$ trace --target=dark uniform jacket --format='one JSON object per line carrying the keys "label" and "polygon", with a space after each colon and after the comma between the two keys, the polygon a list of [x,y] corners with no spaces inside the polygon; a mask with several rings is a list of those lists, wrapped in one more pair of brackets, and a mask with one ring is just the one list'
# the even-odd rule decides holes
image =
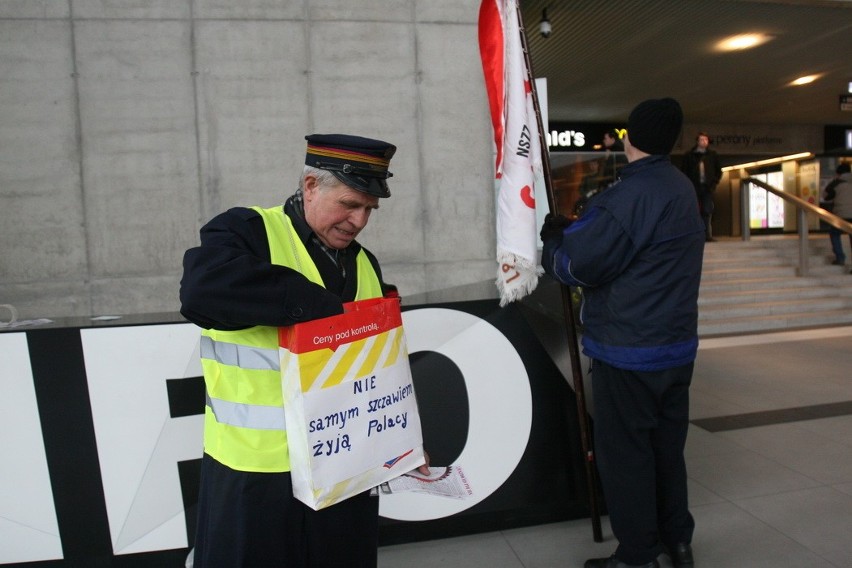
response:
{"label": "dark uniform jacket", "polygon": [[[184,273],[180,289],[181,312],[188,320],[202,327],[223,330],[237,330],[257,325],[284,326],[343,313],[342,302],[354,301],[357,290],[355,258],[362,247],[355,241],[346,249],[336,252],[348,278],[344,278],[341,271],[321,248],[309,236],[313,233],[301,216],[296,213],[291,202],[287,202],[285,209],[321,274],[326,288],[313,283],[295,270],[271,264],[269,247],[264,223],[259,213],[249,208],[233,208],[215,217],[201,229],[201,246],[189,249],[184,255]],[[381,282],[382,278],[378,263],[373,255],[364,248]],[[383,283],[383,289],[390,288]]]}
{"label": "dark uniform jacket", "polygon": [[[715,209],[715,205],[713,195],[722,175],[720,161],[715,151],[707,149],[703,152],[698,152],[696,147],[684,155],[681,165],[681,170],[691,179],[699,204],[701,213],[706,216],[712,215]],[[703,161],[704,167],[704,175],[705,181],[701,183],[700,165]]]}
{"label": "dark uniform jacket", "polygon": [[716,152],[712,150],[708,149],[704,152],[699,152],[694,148],[682,157],[681,169],[689,178],[693,185],[696,189],[701,187],[700,170],[699,164],[704,161],[705,179],[704,185],[712,192],[719,182],[722,174],[720,161]]}
{"label": "dark uniform jacket", "polygon": [[[290,473],[257,473],[232,470],[205,454],[202,460],[194,562],[198,566],[372,566],[377,563],[378,500],[364,493],[317,512],[311,511],[293,497]],[[284,208],[315,263],[328,289],[316,285],[294,270],[272,264],[265,226],[260,214],[249,208],[234,208],[217,216],[201,229],[201,247],[189,249],[184,255],[184,274],[181,284],[181,313],[190,321],[202,327],[223,330],[237,330],[257,325],[282,326],[343,313],[342,303],[354,300],[357,292],[356,256],[362,248],[355,242],[337,254],[347,277],[311,237],[312,232],[294,207],[291,198]],[[381,282],[381,274],[375,258],[365,250]],[[383,291],[391,288],[382,283]]]}
{"label": "dark uniform jacket", "polygon": [[704,229],[690,181],[672,165],[668,156],[650,156],[628,164],[621,172],[621,180],[590,200],[585,214],[564,231],[561,239],[547,239],[543,250],[542,264],[563,283],[582,287],[584,300],[581,315],[584,331],[582,340],[585,354],[615,367],[640,371],[655,371],[686,364],[694,360],[697,348],[697,300],[703,259]]}

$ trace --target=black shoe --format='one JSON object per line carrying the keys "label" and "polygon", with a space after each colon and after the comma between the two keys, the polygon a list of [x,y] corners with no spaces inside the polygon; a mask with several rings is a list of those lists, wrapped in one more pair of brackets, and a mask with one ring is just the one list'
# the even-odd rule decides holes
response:
{"label": "black shoe", "polygon": [[845,260],[835,260],[830,264],[834,265],[838,265],[842,266],[845,265]]}
{"label": "black shoe", "polygon": [[674,568],[692,568],[694,564],[692,549],[690,543],[678,543],[672,548],[668,548],[667,551],[671,559]]}
{"label": "black shoe", "polygon": [[717,240],[715,238],[711,237],[707,237],[705,240],[705,242],[716,242]]}
{"label": "black shoe", "polygon": [[656,559],[649,563],[641,565],[631,565],[620,561],[614,554],[608,558],[591,559],[584,562],[584,568],[659,568],[659,564]]}

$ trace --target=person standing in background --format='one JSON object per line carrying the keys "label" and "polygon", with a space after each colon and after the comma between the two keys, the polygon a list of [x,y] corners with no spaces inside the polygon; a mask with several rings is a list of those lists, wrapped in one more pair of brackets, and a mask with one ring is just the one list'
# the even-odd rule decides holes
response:
{"label": "person standing in background", "polygon": [[586,560],[585,568],[658,568],[657,555],[666,551],[676,568],[688,568],[694,565],[691,545],[695,522],[688,508],[687,476],[684,451],[689,423],[689,391],[697,349],[698,296],[704,248],[704,229],[689,179],[672,164],[669,155],[680,134],[684,116],[677,100],[666,98],[643,101],[631,112],[624,141],[628,162],[616,183],[590,199],[582,216],[575,220],[549,213],[540,232],[543,242],[542,265],[546,273],[566,285],[583,287],[583,351],[592,361],[592,389],[594,405],[594,446],[607,509],[618,546],[612,557]]}
{"label": "person standing in background", "polygon": [[[842,163],[836,167],[836,179],[826,187],[826,199],[833,203],[833,213],[847,221],[852,222],[852,175],[849,163]],[[839,265],[845,265],[846,256],[842,244],[842,231],[830,225],[829,235],[835,258],[832,264]],[[852,246],[852,234],[849,234],[850,246]]]}
{"label": "person standing in background", "polygon": [[619,172],[627,163],[627,159],[624,154],[624,146],[617,130],[613,129],[604,133],[603,140],[603,148],[605,153],[599,190],[602,190],[608,187],[618,179]]}
{"label": "person standing in background", "polygon": [[681,165],[682,170],[692,182],[696,192],[701,213],[705,226],[705,240],[713,243],[711,220],[715,208],[714,201],[714,193],[722,175],[720,162],[717,153],[709,147],[711,142],[708,134],[700,131],[696,138],[696,145],[684,155]]}

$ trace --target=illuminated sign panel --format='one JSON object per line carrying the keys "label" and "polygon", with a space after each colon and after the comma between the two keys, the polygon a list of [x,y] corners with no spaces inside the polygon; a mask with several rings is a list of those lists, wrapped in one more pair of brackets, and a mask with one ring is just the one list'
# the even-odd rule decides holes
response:
{"label": "illuminated sign panel", "polygon": [[615,128],[622,138],[626,130],[623,125],[607,123],[591,123],[557,122],[551,121],[545,136],[550,152],[586,152],[598,150],[603,150],[603,134]]}

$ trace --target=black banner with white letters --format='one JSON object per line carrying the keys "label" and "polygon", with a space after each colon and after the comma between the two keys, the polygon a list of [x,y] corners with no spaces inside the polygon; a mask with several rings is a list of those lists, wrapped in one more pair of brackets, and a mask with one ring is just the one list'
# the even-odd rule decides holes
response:
{"label": "black banner with white letters", "polygon": [[[0,564],[36,566],[183,567],[194,535],[205,394],[198,353],[199,328],[182,322],[133,325],[128,317],[114,325],[23,328],[0,333],[0,352],[4,366],[6,398],[0,403],[6,491],[16,498],[0,500]],[[539,339],[540,333],[521,305],[499,308],[496,300],[486,300],[407,307],[403,316],[426,447],[433,466],[462,469],[471,485],[465,498],[436,495],[381,495],[380,544],[393,544],[588,516],[574,397],[570,388]]]}

